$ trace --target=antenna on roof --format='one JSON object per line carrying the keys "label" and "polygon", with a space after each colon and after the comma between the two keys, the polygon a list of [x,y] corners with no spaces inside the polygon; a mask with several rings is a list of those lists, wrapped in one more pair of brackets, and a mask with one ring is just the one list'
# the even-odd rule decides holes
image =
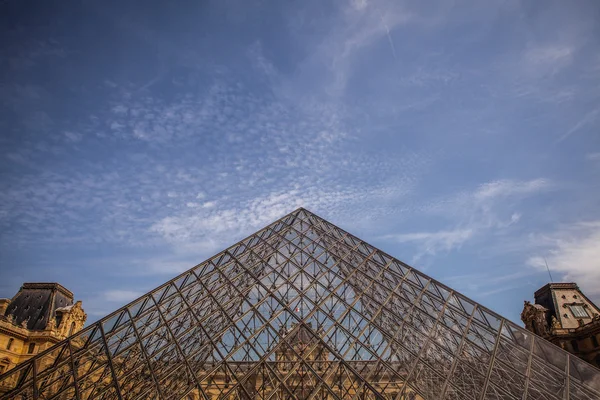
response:
{"label": "antenna on roof", "polygon": [[547,268],[548,273],[550,277],[550,281],[552,284],[553,280],[553,279],[545,257],[543,257],[543,258],[545,262],[545,264]]}

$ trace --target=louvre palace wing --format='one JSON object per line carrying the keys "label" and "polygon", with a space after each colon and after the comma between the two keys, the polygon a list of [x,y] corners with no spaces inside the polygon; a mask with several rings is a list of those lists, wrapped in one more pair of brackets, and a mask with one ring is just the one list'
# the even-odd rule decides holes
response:
{"label": "louvre palace wing", "polygon": [[1,399],[456,399],[600,399],[600,371],[319,217],[300,208],[1,376],[0,387]]}

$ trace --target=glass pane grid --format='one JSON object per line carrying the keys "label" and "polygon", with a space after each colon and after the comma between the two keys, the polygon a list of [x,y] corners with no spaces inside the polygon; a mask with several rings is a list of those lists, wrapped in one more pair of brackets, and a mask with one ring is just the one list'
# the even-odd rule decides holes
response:
{"label": "glass pane grid", "polygon": [[243,240],[0,377],[1,399],[247,399],[251,398],[376,399],[600,399],[600,371],[526,331],[458,293],[304,209],[299,209]]}

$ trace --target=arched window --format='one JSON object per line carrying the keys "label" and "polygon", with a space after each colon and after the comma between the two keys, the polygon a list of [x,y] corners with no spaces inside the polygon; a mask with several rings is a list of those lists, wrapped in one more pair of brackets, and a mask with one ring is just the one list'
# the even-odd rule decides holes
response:
{"label": "arched window", "polygon": [[11,350],[12,345],[14,341],[14,339],[13,338],[9,338],[8,343],[6,348],[8,349],[6,350]]}
{"label": "arched window", "polygon": [[69,331],[67,336],[71,336],[73,334],[75,327],[75,322],[72,322],[70,326]]}

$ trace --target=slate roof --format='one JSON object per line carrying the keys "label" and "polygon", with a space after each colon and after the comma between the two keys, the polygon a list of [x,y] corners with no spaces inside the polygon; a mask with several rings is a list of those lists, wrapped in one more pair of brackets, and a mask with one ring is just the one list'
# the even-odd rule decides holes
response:
{"label": "slate roof", "polygon": [[17,294],[13,297],[10,304],[7,308],[4,315],[6,318],[13,316],[15,324],[20,325],[23,321],[27,321],[27,329],[40,331],[46,329],[50,321],[54,322],[54,318],[56,313],[56,309],[73,305],[73,294],[61,285],[57,283],[24,283]]}

